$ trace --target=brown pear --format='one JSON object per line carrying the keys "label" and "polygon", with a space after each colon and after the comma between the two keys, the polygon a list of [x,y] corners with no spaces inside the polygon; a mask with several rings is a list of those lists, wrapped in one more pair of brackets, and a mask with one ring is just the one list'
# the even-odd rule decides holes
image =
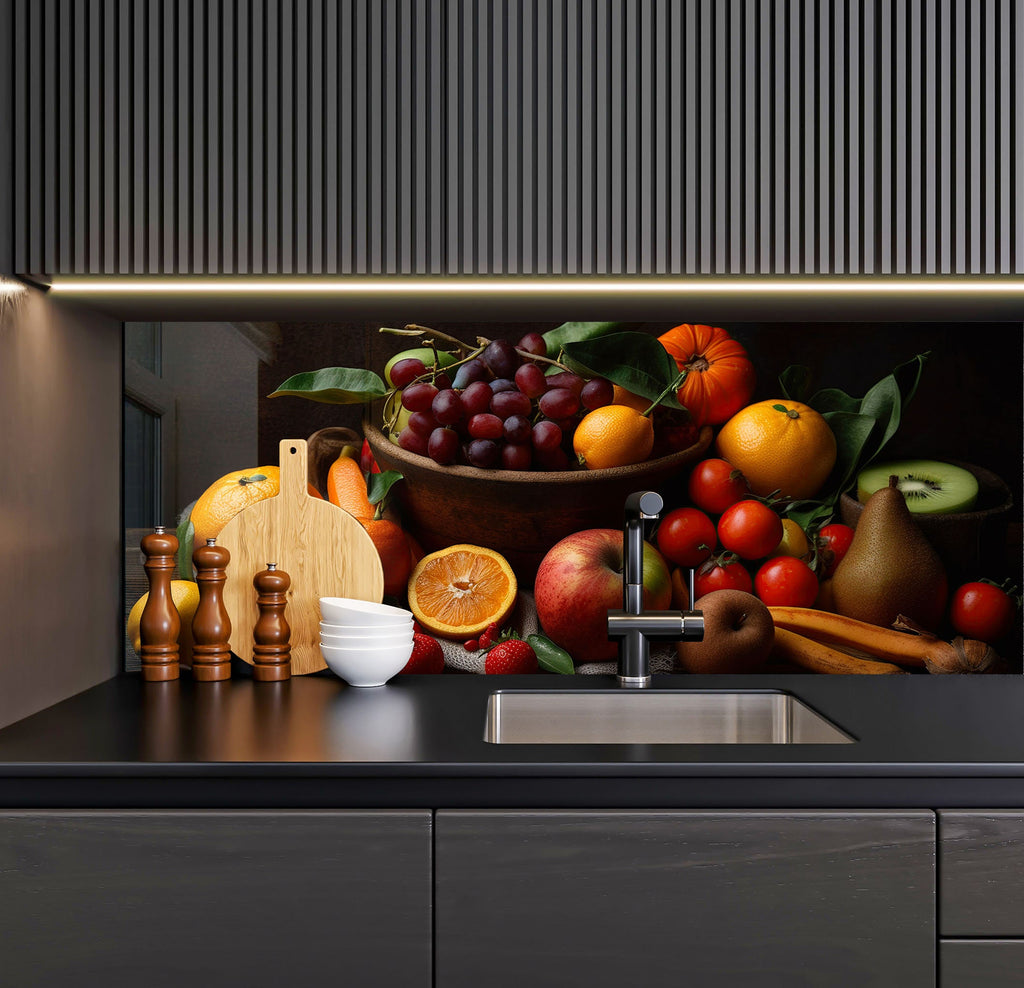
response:
{"label": "brown pear", "polygon": [[930,630],[937,629],[943,617],[948,591],[948,583],[943,564],[913,518],[893,476],[889,480],[889,486],[879,489],[868,500],[860,516],[851,545],[835,572],[832,581],[835,608],[838,613],[881,626],[890,626],[901,613]]}

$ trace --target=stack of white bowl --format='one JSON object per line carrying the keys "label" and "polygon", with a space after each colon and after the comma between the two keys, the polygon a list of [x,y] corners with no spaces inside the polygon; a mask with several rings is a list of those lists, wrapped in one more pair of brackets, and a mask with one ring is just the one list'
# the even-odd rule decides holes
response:
{"label": "stack of white bowl", "polygon": [[333,672],[352,686],[369,687],[382,685],[403,669],[413,652],[413,616],[410,611],[389,605],[347,598],[323,597],[320,601],[320,647],[324,660]]}

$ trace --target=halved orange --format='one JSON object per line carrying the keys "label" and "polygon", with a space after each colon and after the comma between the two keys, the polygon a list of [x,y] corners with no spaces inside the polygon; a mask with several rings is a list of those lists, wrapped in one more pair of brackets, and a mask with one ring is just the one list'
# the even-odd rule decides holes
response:
{"label": "halved orange", "polygon": [[477,637],[492,623],[502,624],[514,605],[517,593],[517,581],[510,565],[502,555],[488,548],[466,544],[459,544],[425,555],[413,570],[408,583],[409,606],[419,624],[429,633],[454,640],[465,640]]}

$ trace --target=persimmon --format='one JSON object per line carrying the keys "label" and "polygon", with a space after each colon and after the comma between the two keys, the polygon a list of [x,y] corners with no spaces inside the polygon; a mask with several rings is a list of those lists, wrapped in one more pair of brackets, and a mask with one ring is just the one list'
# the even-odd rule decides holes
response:
{"label": "persimmon", "polygon": [[696,324],[682,324],[667,331],[658,339],[674,359],[679,370],[687,375],[678,392],[678,399],[688,410],[696,426],[721,424],[750,402],[756,383],[756,373],[744,347],[722,328]]}

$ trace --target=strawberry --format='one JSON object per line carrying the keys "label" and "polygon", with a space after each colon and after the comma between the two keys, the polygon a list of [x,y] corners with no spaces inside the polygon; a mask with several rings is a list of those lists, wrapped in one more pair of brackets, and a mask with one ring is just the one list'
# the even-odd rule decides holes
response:
{"label": "strawberry", "polygon": [[479,648],[479,641],[476,639],[469,639],[464,642],[464,646],[465,650],[470,651],[477,651]]}
{"label": "strawberry", "polygon": [[425,634],[415,633],[413,639],[414,643],[411,657],[401,672],[407,674],[441,673],[444,669],[444,655],[440,644],[433,638]]}
{"label": "strawberry", "polygon": [[510,638],[492,647],[485,658],[485,673],[494,675],[501,674],[519,674],[534,673],[538,671],[538,664],[536,655],[533,648],[525,641],[514,638]]}
{"label": "strawberry", "polygon": [[487,650],[491,648],[493,643],[493,637],[489,629],[482,634],[480,636],[477,642],[479,650]]}

